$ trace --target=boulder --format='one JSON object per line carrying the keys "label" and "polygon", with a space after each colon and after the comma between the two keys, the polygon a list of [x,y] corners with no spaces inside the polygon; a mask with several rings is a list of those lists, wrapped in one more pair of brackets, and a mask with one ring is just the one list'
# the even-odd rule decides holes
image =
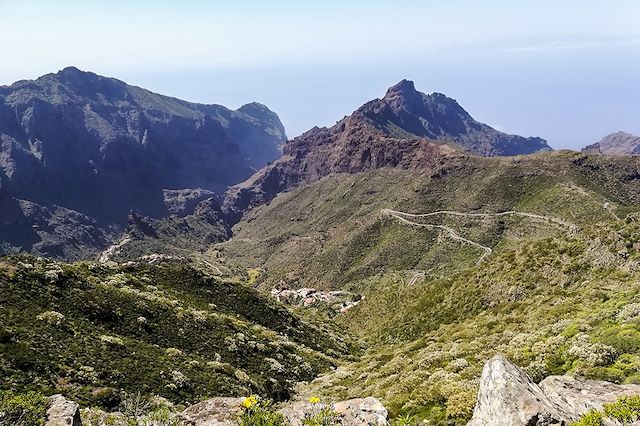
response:
{"label": "boulder", "polygon": [[619,398],[623,396],[631,396],[640,395],[640,385],[620,385],[608,382],[600,381],[586,380],[568,376],[551,376],[544,379],[539,385],[544,394],[553,402],[562,407],[565,411],[569,413],[572,419],[576,419],[585,414],[592,409],[602,410],[604,404],[615,402]]}
{"label": "boulder", "polygon": [[563,425],[567,424],[568,416],[561,407],[549,399],[524,371],[508,361],[503,356],[497,355],[485,364],[481,378],[477,402],[474,410],[473,417],[467,426],[536,426]]}
{"label": "boulder", "polygon": [[388,411],[380,401],[372,397],[361,398],[348,400],[335,403],[333,407],[335,412],[339,414],[342,418],[342,422],[343,426],[383,426],[387,424]]}
{"label": "boulder", "polygon": [[193,405],[187,408],[177,416],[179,426],[232,426],[237,425],[237,418],[242,412],[242,403],[245,398],[225,397],[215,397]]}
{"label": "boulder", "polygon": [[619,397],[640,395],[640,385],[619,385],[602,381],[586,380],[569,376],[548,376],[537,386],[525,372],[498,354],[486,363],[483,370],[477,401],[472,418],[467,426],[533,426],[570,425],[591,410],[602,410],[604,404],[615,402]]}
{"label": "boulder", "polygon": [[[337,402],[332,405],[332,409],[337,413],[341,426],[382,426],[387,425],[387,418],[388,414],[387,410],[381,402],[375,398],[371,397],[367,397]],[[324,404],[314,404],[304,401],[297,401],[288,404],[279,411],[281,412],[291,426],[302,426],[305,416],[326,407]]]}
{"label": "boulder", "polygon": [[47,411],[47,418],[45,426],[80,426],[82,425],[79,407],[77,403],[67,400],[64,396],[57,394],[48,398],[49,407]]}

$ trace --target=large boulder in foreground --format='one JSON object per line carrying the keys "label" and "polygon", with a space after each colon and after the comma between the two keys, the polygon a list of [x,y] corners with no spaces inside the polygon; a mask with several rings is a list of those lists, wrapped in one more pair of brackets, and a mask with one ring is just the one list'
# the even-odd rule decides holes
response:
{"label": "large boulder in foreground", "polygon": [[483,370],[477,402],[472,418],[467,426],[525,426],[562,425],[567,417],[561,408],[546,397],[542,391],[525,372],[498,354],[486,363]]}
{"label": "large boulder in foreground", "polygon": [[49,407],[47,413],[47,418],[45,426],[80,426],[82,425],[80,412],[78,403],[67,400],[64,396],[57,394],[48,398]]}
{"label": "large boulder in foreground", "polygon": [[502,355],[497,355],[486,363],[483,370],[478,398],[471,421],[467,426],[550,426],[554,425],[565,426],[575,422],[592,409],[602,410],[604,404],[614,402],[622,396],[640,395],[640,385],[619,385],[607,382],[587,380],[566,376],[549,376],[538,385],[521,369],[508,361]]}

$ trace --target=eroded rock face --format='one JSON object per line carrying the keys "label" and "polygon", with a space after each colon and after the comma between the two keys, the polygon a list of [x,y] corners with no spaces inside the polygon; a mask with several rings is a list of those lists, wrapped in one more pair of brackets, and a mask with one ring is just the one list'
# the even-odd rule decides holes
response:
{"label": "eroded rock face", "polygon": [[230,426],[237,425],[237,419],[242,411],[242,403],[244,398],[216,397],[191,406],[178,415],[179,424],[182,426]]}
{"label": "eroded rock face", "polygon": [[82,425],[79,407],[77,403],[67,400],[64,396],[57,394],[48,398],[50,406],[47,412],[47,418],[45,426],[80,426]]}
{"label": "eroded rock face", "polygon": [[584,152],[613,155],[636,155],[640,154],[640,137],[624,132],[619,132],[611,133],[598,142],[581,149]]}
{"label": "eroded rock face", "polygon": [[[0,191],[10,214],[0,214],[1,239],[26,251],[73,260],[87,257],[109,244],[101,234],[115,225],[125,226],[129,209],[154,218],[170,215],[187,216],[199,202],[252,175],[255,170],[280,157],[282,143],[287,139],[278,116],[264,106],[253,102],[233,111],[222,106],[191,103],[153,93],[120,81],[69,67],[57,73],[0,87]],[[71,220],[80,224],[90,237],[80,240],[84,232],[66,233],[64,227]],[[80,253],[71,251],[78,241],[85,246]]]}

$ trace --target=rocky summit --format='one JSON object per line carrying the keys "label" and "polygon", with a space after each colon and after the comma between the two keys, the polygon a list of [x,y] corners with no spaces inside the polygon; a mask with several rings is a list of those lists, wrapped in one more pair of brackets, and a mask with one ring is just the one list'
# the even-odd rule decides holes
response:
{"label": "rocky summit", "polygon": [[640,154],[640,137],[626,132],[619,131],[608,135],[595,144],[589,145],[582,149],[583,152],[597,153],[611,155],[636,155]]}
{"label": "rocky summit", "polygon": [[284,129],[277,115],[263,105],[252,102],[234,111],[219,105],[196,104],[157,94],[121,81],[68,67],[57,73],[0,87],[0,196],[2,241],[35,253],[67,258],[80,258],[104,246],[112,236],[114,225],[125,225],[130,210],[154,217],[163,217],[190,205],[187,199],[199,198],[208,191],[223,192],[227,186],[248,178],[254,170],[279,157],[282,143],[286,140]]}
{"label": "rocky summit", "polygon": [[314,128],[285,144],[282,158],[259,171],[248,180],[231,188],[226,194],[225,209],[237,217],[246,209],[269,201],[279,193],[317,180],[332,173],[355,173],[383,167],[394,167],[406,169],[429,169],[443,161],[446,157],[470,154],[482,156],[506,156],[551,150],[545,140],[505,134],[475,120],[454,100],[440,93],[425,94],[416,90],[413,81],[403,80],[387,90],[383,98],[370,101],[330,128]]}

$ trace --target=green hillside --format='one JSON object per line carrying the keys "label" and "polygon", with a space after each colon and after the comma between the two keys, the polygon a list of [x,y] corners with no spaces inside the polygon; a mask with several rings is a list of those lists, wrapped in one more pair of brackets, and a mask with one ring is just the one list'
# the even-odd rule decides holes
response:
{"label": "green hillside", "polygon": [[[491,213],[513,210],[539,214],[578,225],[610,220],[614,217],[602,207],[606,201],[621,216],[635,210],[640,200],[640,185],[637,179],[637,159],[591,156],[569,151],[528,156],[490,159],[475,157],[452,158],[433,171],[382,169],[352,175],[342,174],[329,176],[316,183],[280,195],[269,204],[252,210],[233,230],[234,236],[230,241],[214,246],[215,251],[221,251],[226,258],[245,267],[261,267],[266,269],[264,288],[283,281],[292,286],[313,286],[332,289],[351,288],[360,281],[383,271],[423,270],[436,277],[474,265],[482,251],[450,239],[437,230],[430,231],[408,226],[380,213],[385,208],[411,213],[426,213],[442,210],[477,213]],[[496,254],[523,241],[565,234],[566,229],[543,222],[520,217],[464,218],[443,215],[429,219],[429,223],[446,225],[455,229],[462,236],[494,249]]]}
{"label": "green hillside", "polygon": [[344,333],[331,325],[306,319],[241,283],[212,277],[184,264],[136,265],[108,267],[93,263],[66,264],[25,256],[14,256],[0,260],[0,373],[3,389],[40,391],[46,394],[61,393],[87,406],[96,405],[107,408],[117,406],[121,390],[161,396],[175,403],[195,402],[214,395],[243,395],[255,393],[277,399],[287,398],[295,382],[311,379],[351,352],[351,346]]}
{"label": "green hillside", "polygon": [[[617,382],[640,382],[640,298],[637,294],[640,275],[640,214],[640,190],[637,159],[588,156],[579,153],[561,152],[522,157],[482,159],[473,157],[453,160],[430,172],[384,169],[353,175],[333,175],[311,185],[280,195],[268,205],[255,209],[233,229],[234,238],[214,247],[215,253],[245,268],[261,268],[260,286],[267,288],[285,283],[293,287],[314,286],[327,289],[346,289],[364,294],[363,302],[334,319],[358,335],[368,346],[367,352],[358,362],[349,362],[298,390],[304,394],[320,394],[334,400],[371,394],[382,399],[393,415],[408,414],[440,424],[466,424],[474,405],[482,363],[499,351],[538,378],[567,372]],[[383,208],[408,213],[428,213],[443,210],[467,214],[515,211],[539,216],[461,216],[449,213],[425,217],[400,216],[429,227],[413,226],[383,212]],[[484,250],[452,238],[446,227],[460,237],[493,250],[480,264]]]}

